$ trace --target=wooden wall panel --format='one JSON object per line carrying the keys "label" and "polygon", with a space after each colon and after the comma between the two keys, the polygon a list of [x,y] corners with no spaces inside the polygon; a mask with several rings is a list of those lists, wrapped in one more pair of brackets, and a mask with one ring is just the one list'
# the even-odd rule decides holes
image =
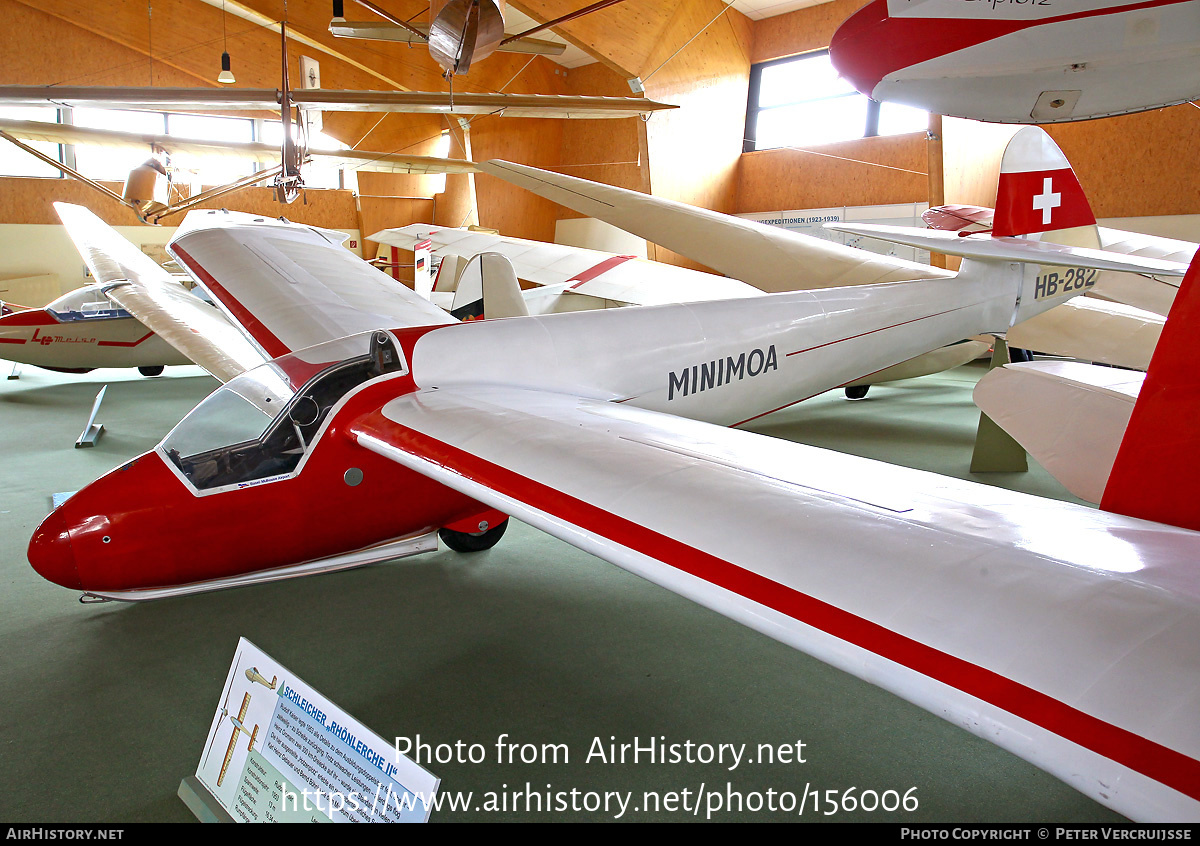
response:
{"label": "wooden wall panel", "polygon": [[[502,159],[548,169],[556,169],[560,162],[563,121],[539,119],[487,118],[472,123],[471,134],[473,151],[476,160]],[[535,240],[554,241],[554,224],[559,216],[559,206],[508,183],[485,174],[477,174],[475,178],[478,196],[480,226],[499,229],[502,234]]]}
{"label": "wooden wall panel", "polygon": [[[571,122],[560,130],[561,146],[556,157],[546,154],[543,167],[710,208],[732,212],[737,202],[737,161],[741,151],[752,32],[749,20],[717,0],[686,0],[670,4],[625,4],[564,25],[563,34],[605,56],[605,65],[571,70],[567,77],[571,92],[628,96],[627,76],[642,76],[648,97],[679,105],[679,110],[655,113],[648,122],[626,121]],[[502,218],[494,204],[502,192],[510,194],[504,205],[519,198],[490,178],[479,177],[482,224],[509,225],[510,210]],[[513,6],[541,21],[575,9],[573,4],[559,0],[526,0]],[[552,220],[578,216],[574,213],[552,205],[545,230],[545,240],[553,239]],[[691,264],[661,249],[656,254],[659,259]],[[486,158],[479,134],[475,133],[477,159]],[[529,231],[540,231],[531,217]]]}
{"label": "wooden wall panel", "polygon": [[[61,222],[54,210],[52,202],[61,201],[84,205],[111,225],[139,225],[139,221],[131,210],[80,182],[67,179],[48,179],[25,177],[0,177],[0,208],[5,212],[0,223],[57,224]],[[276,201],[271,188],[251,187],[201,205],[200,208],[228,208],[268,217],[284,217],[293,221],[321,227],[345,229],[359,229],[355,198],[350,191],[312,189],[305,191],[303,199],[284,206]],[[171,225],[178,225],[182,214],[165,219]],[[121,183],[102,183],[120,193]]]}
{"label": "wooden wall panel", "polygon": [[1200,213],[1200,144],[1199,113],[1193,105],[1185,104],[1140,114],[1046,127],[1074,166],[1097,217],[1128,217]]}
{"label": "wooden wall panel", "polygon": [[[663,2],[628,2],[576,19],[556,28],[565,39],[595,56],[623,77],[643,76],[652,69],[651,56],[659,46],[679,4]],[[509,4],[539,22],[551,20],[588,5],[574,0],[520,0]]]}
{"label": "wooden wall panel", "polygon": [[[0,9],[5,25],[0,28],[0,63],[5,84],[125,85],[138,86],[153,85],[175,86],[217,85],[215,78],[220,69],[221,46],[180,41],[163,15],[155,19],[155,60],[153,67],[145,51],[148,35],[146,3],[128,2],[94,4],[23,0],[0,0]],[[102,25],[130,27],[133,34],[118,41],[98,33]],[[202,22],[211,17],[219,35],[220,17],[206,6],[196,10],[196,19]]]}
{"label": "wooden wall panel", "polygon": [[[634,190],[641,190],[643,181],[640,156],[639,130],[644,126],[640,118],[615,120],[564,121],[559,170],[570,175]],[[568,70],[566,78],[569,92],[580,95],[615,96],[631,96],[626,79],[601,62]],[[577,217],[577,213],[564,209],[559,219]]]}
{"label": "wooden wall panel", "polygon": [[[644,80],[647,96],[681,106],[677,110],[653,114],[645,128],[651,192],[657,196],[730,213],[736,208],[738,159],[741,154],[750,63],[749,48],[751,32],[742,15],[730,9],[705,29],[721,9],[720,1],[680,3],[651,60],[652,74]],[[658,248],[655,258],[689,266],[697,266]]]}
{"label": "wooden wall panel", "polygon": [[946,203],[994,207],[996,203],[998,175],[1004,148],[1020,126],[991,124],[954,118],[943,118],[943,155],[944,195]]}
{"label": "wooden wall panel", "polygon": [[845,19],[867,4],[867,0],[834,0],[786,14],[753,22],[752,63],[759,63],[828,47],[832,35]]}
{"label": "wooden wall panel", "polygon": [[904,135],[863,139],[809,148],[812,152],[791,148],[760,151],[741,155],[737,213],[926,201],[928,196],[926,146],[924,132]]}
{"label": "wooden wall panel", "polygon": [[[1192,165],[1200,154],[1200,134],[1196,130],[1195,107],[1184,105],[1134,115],[1046,127],[1072,164],[1098,218],[1200,214],[1200,172]],[[944,154],[947,202],[994,206],[1000,158],[1004,145],[1017,128],[946,118]]]}
{"label": "wooden wall panel", "polygon": [[[416,222],[433,223],[434,200],[375,196],[360,196],[358,200],[359,204],[361,223],[355,225],[361,230],[364,241],[363,257],[370,258],[376,254],[376,243],[368,240],[369,236],[383,229],[399,227]],[[403,278],[411,280],[412,276],[410,269],[407,275],[401,274]]]}

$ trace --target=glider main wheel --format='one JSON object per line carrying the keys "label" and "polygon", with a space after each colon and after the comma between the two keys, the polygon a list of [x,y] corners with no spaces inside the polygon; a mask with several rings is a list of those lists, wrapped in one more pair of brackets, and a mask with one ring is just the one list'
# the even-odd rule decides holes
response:
{"label": "glider main wheel", "polygon": [[847,399],[856,400],[861,399],[866,397],[870,386],[868,384],[864,386],[851,386],[844,389],[845,395]]}
{"label": "glider main wheel", "polygon": [[164,366],[160,365],[158,366],[146,366],[138,367],[138,372],[145,377],[153,377],[160,376],[164,371]]}
{"label": "glider main wheel", "polygon": [[506,530],[509,521],[505,519],[504,521],[482,532],[472,533],[466,533],[444,528],[439,530],[439,538],[454,551],[463,553],[483,551],[489,549],[499,542]]}

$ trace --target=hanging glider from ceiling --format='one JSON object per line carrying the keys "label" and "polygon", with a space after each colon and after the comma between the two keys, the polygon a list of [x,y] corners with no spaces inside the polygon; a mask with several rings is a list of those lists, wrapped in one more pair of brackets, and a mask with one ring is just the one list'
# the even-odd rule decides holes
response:
{"label": "hanging glider from ceiling", "polygon": [[[524,117],[629,117],[673,107],[639,98],[546,96],[542,95],[466,94],[411,92],[356,92],[307,89],[302,95],[291,92],[288,79],[287,23],[280,23],[282,69],[280,90],[147,88],[74,88],[55,86],[0,86],[0,105],[41,105],[48,103],[69,107],[84,105],[101,108],[210,111],[278,109],[285,125],[280,148],[254,143],[226,143],[97,130],[25,121],[0,121],[0,136],[41,160],[133,209],[140,219],[149,224],[241,188],[272,178],[277,200],[289,204],[299,197],[303,187],[302,166],[317,156],[329,162],[330,155],[308,150],[304,108],[319,110],[405,111],[453,114],[505,114]],[[20,138],[58,143],[149,146],[152,158],[129,173],[123,196],[22,142]],[[274,166],[213,189],[170,202],[171,181],[166,156],[173,149],[180,153],[242,155],[259,161],[268,154]],[[417,173],[474,171],[469,161],[346,150],[331,155],[356,169]]]}
{"label": "hanging glider from ceiling", "polygon": [[472,63],[486,58],[496,51],[559,56],[566,45],[528,37],[538,32],[619,3],[624,0],[603,0],[517,34],[507,35],[504,30],[505,0],[431,0],[428,23],[415,23],[401,19],[368,0],[352,0],[380,17],[383,21],[355,22],[344,19],[344,0],[334,0],[329,32],[338,37],[428,44],[431,57],[442,67],[446,77],[467,73]]}
{"label": "hanging glider from ceiling", "polygon": [[[280,146],[258,142],[222,142],[153,134],[133,133],[30,121],[0,120],[0,137],[133,209],[144,222],[156,224],[166,217],[184,211],[201,203],[281,174]],[[24,143],[29,141],[129,149],[145,149],[150,158],[131,172],[122,196]],[[326,151],[304,149],[301,162],[326,167],[341,167],[364,171],[421,174],[474,172],[474,163],[464,160],[345,149]],[[171,157],[182,157],[188,159],[218,157],[243,159],[269,167],[244,178],[174,202],[169,202],[176,168]]]}

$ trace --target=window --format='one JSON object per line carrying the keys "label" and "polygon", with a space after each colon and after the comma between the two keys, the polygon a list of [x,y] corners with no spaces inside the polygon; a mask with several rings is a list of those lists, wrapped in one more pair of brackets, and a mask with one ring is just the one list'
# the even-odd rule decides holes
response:
{"label": "window", "polygon": [[[61,171],[38,159],[12,144],[0,138],[0,176],[61,177]],[[0,108],[0,118],[8,120],[33,121],[48,123],[58,122],[58,113],[55,107],[12,107]],[[24,141],[22,142],[58,161],[62,161],[61,145],[45,141]]]}
{"label": "window", "polygon": [[[149,148],[139,149],[85,145],[76,145],[76,170],[91,179],[124,182],[131,170],[145,162],[151,155]],[[73,123],[78,126],[108,130],[160,135],[165,134],[165,114],[158,112],[88,108],[75,108],[73,112]]]}
{"label": "window", "polygon": [[[144,111],[85,108],[59,110],[54,107],[10,108],[0,108],[0,118],[65,124],[150,135],[169,135],[192,140],[231,142],[249,142],[257,140],[273,145],[281,144],[283,134],[282,123],[277,121]],[[72,166],[87,178],[124,183],[132,169],[144,163],[152,155],[149,146],[62,145],[49,142],[23,142],[56,160]],[[170,158],[174,183],[191,183],[193,195],[204,188],[223,185],[249,175],[269,164],[255,162],[252,158],[222,153],[176,151]],[[0,142],[0,176],[31,176],[62,177],[59,170],[7,142]],[[305,170],[307,187],[357,189],[354,172],[337,167],[308,165]],[[309,139],[312,150],[335,151],[346,147],[332,137],[316,132]],[[276,163],[279,156],[270,156],[270,162]]]}
{"label": "window", "polygon": [[850,83],[840,78],[830,61],[827,49],[798,56],[754,65],[751,70],[744,148],[745,152],[789,146],[812,146],[872,136],[898,134],[926,130],[928,122],[927,112],[894,103],[880,104],[857,92]]}
{"label": "window", "polygon": [[[305,186],[309,188],[328,188],[335,189],[343,187],[343,175],[340,168],[325,166],[321,166],[317,161],[306,166],[303,172]],[[346,149],[346,145],[336,139],[321,132],[309,132],[308,137],[308,147],[313,152],[335,152],[341,149]],[[266,120],[261,123],[261,141],[274,145],[282,145],[283,137],[283,126],[282,121]],[[294,138],[297,138],[294,124],[292,130]]]}

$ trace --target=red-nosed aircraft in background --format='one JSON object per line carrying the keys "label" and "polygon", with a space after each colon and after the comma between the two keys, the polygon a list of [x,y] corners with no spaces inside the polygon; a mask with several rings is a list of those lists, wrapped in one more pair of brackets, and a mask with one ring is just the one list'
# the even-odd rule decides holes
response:
{"label": "red-nosed aircraft in background", "polygon": [[160,375],[164,365],[197,363],[222,382],[263,363],[265,357],[209,302],[189,291],[158,264],[84,208],[60,203],[55,206],[96,282],[63,295],[45,307],[15,310],[0,316],[0,358],[52,370],[80,373],[103,367],[136,367],[146,376]]}
{"label": "red-nosed aircraft in background", "polygon": [[997,331],[1086,290],[1095,267],[1181,274],[1181,266],[1017,239],[952,238],[965,261],[957,276],[706,302],[460,322],[338,247],[338,239],[311,227],[218,212],[190,214],[169,250],[270,360],[231,380],[198,406],[156,447],[76,493],[46,519],[30,541],[29,558],[36,571],[57,584],[110,599],[146,599],[320,572],[429,549],[439,535],[456,550],[486,549],[499,540],[509,514],[944,716],[1038,764],[1099,801],[1137,819],[1195,819],[1200,815],[1200,694],[1191,647],[1200,636],[1199,532],[962,482],[728,429],[964,336]]}
{"label": "red-nosed aircraft in background", "polygon": [[0,359],[62,372],[83,373],[102,367],[137,367],[144,376],[161,375],[164,366],[192,363],[175,349],[164,342],[129,313],[106,298],[100,285],[89,285],[68,293],[42,308],[16,308],[0,316]]}

